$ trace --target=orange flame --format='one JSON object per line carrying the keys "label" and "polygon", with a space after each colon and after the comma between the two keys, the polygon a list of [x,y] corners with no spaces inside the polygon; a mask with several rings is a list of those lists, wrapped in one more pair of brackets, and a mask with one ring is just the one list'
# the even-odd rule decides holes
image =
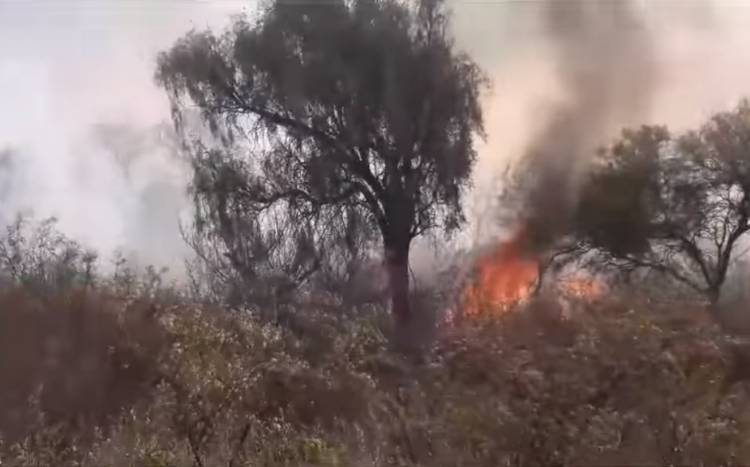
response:
{"label": "orange flame", "polygon": [[[493,313],[504,312],[529,298],[539,277],[539,258],[529,252],[525,245],[526,239],[525,229],[521,229],[509,240],[498,245],[493,251],[479,259],[476,268],[476,274],[472,282],[463,292],[463,315],[472,316],[485,312]],[[581,274],[562,281],[556,287],[562,297],[588,301],[595,300],[604,295],[605,287],[603,283],[585,274]]]}
{"label": "orange flame", "polygon": [[465,315],[475,315],[485,311],[493,312],[505,311],[528,298],[538,277],[538,260],[526,252],[524,247],[526,230],[522,229],[509,240],[501,244],[490,253],[479,260],[474,281],[464,292],[464,304],[463,311]]}

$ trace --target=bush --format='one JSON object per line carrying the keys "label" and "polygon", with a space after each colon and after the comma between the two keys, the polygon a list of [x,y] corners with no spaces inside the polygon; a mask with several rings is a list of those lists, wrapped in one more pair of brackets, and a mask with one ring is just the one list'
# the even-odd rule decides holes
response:
{"label": "bush", "polygon": [[428,378],[438,419],[429,421],[432,432],[439,430],[441,453],[436,453],[437,465],[577,465],[738,465],[749,461],[747,391],[745,384],[730,385],[731,362],[727,361],[721,332],[709,323],[683,318],[689,310],[631,309],[627,303],[610,302],[578,311],[566,319],[549,303],[533,303],[525,310],[489,322],[465,324],[441,344],[437,362]]}
{"label": "bush", "polygon": [[308,304],[271,325],[247,313],[215,305],[193,304],[159,293],[126,299],[118,290],[100,286],[40,297],[17,285],[0,292],[1,461],[3,465],[170,466],[385,466],[622,465],[738,465],[750,463],[748,385],[737,374],[726,337],[698,311],[613,297],[593,304],[575,303],[565,314],[557,301],[544,297],[512,312],[444,325],[422,361],[408,360],[389,351],[382,310],[334,313]]}
{"label": "bush", "polygon": [[52,426],[63,438],[57,440],[65,444],[74,439],[91,439],[95,427],[105,427],[139,399],[149,397],[157,377],[157,356],[167,347],[166,336],[155,323],[151,306],[145,303],[120,301],[99,293],[75,289],[49,297],[40,297],[20,287],[0,289],[0,433],[7,444],[22,441],[29,448],[36,445],[40,432]]}

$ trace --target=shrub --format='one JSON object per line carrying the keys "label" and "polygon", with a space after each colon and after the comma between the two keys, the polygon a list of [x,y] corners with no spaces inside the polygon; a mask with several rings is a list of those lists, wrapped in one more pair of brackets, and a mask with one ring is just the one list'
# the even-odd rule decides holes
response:
{"label": "shrub", "polygon": [[53,434],[61,444],[70,444],[73,440],[92,439],[95,427],[105,427],[138,400],[149,396],[157,376],[156,356],[166,348],[165,334],[155,323],[150,304],[138,302],[123,302],[99,293],[75,288],[52,296],[40,297],[19,286],[0,290],[0,433],[7,444],[21,441],[25,449],[31,449]]}
{"label": "shrub", "polygon": [[[382,325],[382,311],[332,314],[310,306],[284,318],[283,326],[263,322],[247,313],[211,306],[150,299],[122,301],[100,292],[73,292],[45,302],[18,289],[6,292],[0,300],[3,337],[2,375],[18,370],[21,376],[3,380],[6,408],[29,407],[12,431],[4,409],[0,460],[6,465],[70,464],[124,466],[385,466],[622,465],[739,465],[750,462],[747,437],[750,418],[748,384],[735,377],[726,338],[710,321],[690,318],[689,310],[612,297],[595,304],[576,304],[564,314],[555,300],[537,300],[514,312],[445,325],[422,361],[408,360],[390,352]],[[58,338],[62,361],[59,367],[42,366],[45,340]],[[21,360],[5,357],[11,349]]]}

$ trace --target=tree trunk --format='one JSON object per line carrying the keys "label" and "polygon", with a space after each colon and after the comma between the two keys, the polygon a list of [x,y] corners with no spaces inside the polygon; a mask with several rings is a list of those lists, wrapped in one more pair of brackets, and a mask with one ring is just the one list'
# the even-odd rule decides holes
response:
{"label": "tree trunk", "polygon": [[406,355],[418,355],[420,348],[420,331],[411,306],[409,291],[409,252],[410,240],[408,236],[399,237],[399,241],[390,241],[385,243],[385,260],[387,271],[389,290],[391,301],[391,312],[393,316],[393,326],[392,343],[395,350]]}
{"label": "tree trunk", "polygon": [[389,290],[391,297],[391,311],[397,326],[405,325],[411,320],[412,316],[409,298],[409,241],[398,244],[386,244],[385,251],[385,258],[387,270]]}
{"label": "tree trunk", "polygon": [[715,314],[717,310],[718,304],[720,298],[721,284],[711,284],[706,292],[706,297],[708,301],[711,312]]}

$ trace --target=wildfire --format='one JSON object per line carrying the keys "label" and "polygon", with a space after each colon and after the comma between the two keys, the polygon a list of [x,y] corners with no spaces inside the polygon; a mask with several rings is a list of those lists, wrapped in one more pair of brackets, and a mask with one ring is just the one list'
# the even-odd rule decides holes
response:
{"label": "wildfire", "polygon": [[[500,244],[490,253],[481,257],[477,263],[475,276],[472,282],[463,292],[463,315],[471,316],[486,312],[494,313],[506,311],[529,298],[539,278],[539,258],[529,252],[526,246],[525,229],[521,230],[509,240]],[[604,284],[596,279],[585,274],[579,274],[573,277],[562,280],[556,284],[559,296],[580,300],[594,300],[602,296],[606,290]]]}
{"label": "wildfire", "polygon": [[474,281],[464,292],[464,315],[476,315],[486,310],[503,311],[528,298],[538,277],[538,263],[537,259],[527,254],[524,247],[525,239],[525,233],[523,228],[511,239],[499,245],[490,253],[479,260]]}

